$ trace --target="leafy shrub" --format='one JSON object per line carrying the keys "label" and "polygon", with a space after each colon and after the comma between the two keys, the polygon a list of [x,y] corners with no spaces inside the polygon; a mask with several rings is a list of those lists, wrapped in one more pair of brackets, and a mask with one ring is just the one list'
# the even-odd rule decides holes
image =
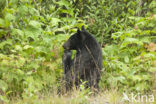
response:
{"label": "leafy shrub", "polygon": [[[2,101],[7,101],[6,97],[19,96],[24,98],[29,97],[36,96],[38,92],[51,90],[50,89],[57,90],[58,83],[61,76],[62,68],[61,60],[61,56],[63,51],[62,44],[69,36],[68,34],[75,32],[74,26],[81,26],[83,23],[83,21],[79,22],[74,18],[74,15],[71,15],[72,10],[68,10],[70,12],[65,12],[66,9],[62,9],[65,4],[61,5],[61,2],[54,1],[48,4],[44,4],[44,2],[37,0],[36,2],[31,0],[7,0],[0,5],[2,5],[0,19],[0,66],[0,89],[1,97]],[[66,17],[60,20],[59,17],[64,12],[72,16],[71,18]],[[68,9],[71,6],[70,3],[66,2],[69,6]],[[44,9],[49,6],[48,10]],[[59,8],[54,5],[59,5]],[[59,12],[54,10],[59,9]],[[53,5],[53,8],[50,6]]]}
{"label": "leafy shrub", "polygon": [[[59,86],[59,80],[61,79],[62,71],[61,57],[63,52],[62,44],[69,36],[71,34],[76,31],[74,27],[80,27],[86,23],[91,33],[95,34],[96,39],[100,42],[103,47],[103,73],[100,84],[101,90],[114,88],[123,91],[135,91],[144,92],[153,90],[155,87],[155,80],[154,76],[156,71],[155,61],[156,57],[156,50],[155,46],[156,38],[156,11],[155,7],[156,2],[153,0],[144,1],[144,0],[98,0],[99,1],[91,0],[52,0],[54,1],[46,0],[1,0],[0,3],[0,71],[0,101],[7,102],[13,97],[19,96],[25,98],[29,97],[32,98],[38,97],[38,93],[41,92],[57,91],[57,87]],[[79,99],[80,104],[87,99],[89,91],[88,89],[84,89],[82,84],[81,90],[74,101]]]}
{"label": "leafy shrub", "polygon": [[107,88],[117,88],[122,91],[135,91],[144,93],[147,91],[151,91],[154,83],[153,77],[152,77],[155,72],[156,72],[155,67],[154,61],[156,58],[156,51],[155,44],[150,41],[154,41],[155,35],[154,37],[155,31],[155,23],[154,25],[155,19],[155,15],[147,15],[147,17],[129,17],[135,21],[135,27],[124,31],[119,31],[115,33],[112,34],[112,38],[114,39],[114,43],[118,43],[119,44],[106,45],[104,49],[103,48],[104,64],[104,73],[101,84]]}

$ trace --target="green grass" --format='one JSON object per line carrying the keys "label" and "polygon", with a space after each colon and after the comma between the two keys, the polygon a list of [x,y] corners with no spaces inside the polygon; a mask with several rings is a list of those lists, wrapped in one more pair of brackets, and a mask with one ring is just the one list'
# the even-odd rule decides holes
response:
{"label": "green grass", "polygon": [[[97,94],[93,94],[89,93],[84,94],[84,90],[74,90],[70,92],[63,95],[59,95],[55,92],[48,92],[43,94],[37,94],[36,97],[34,96],[22,99],[21,99],[17,97],[13,99],[10,103],[11,104],[132,104],[132,102],[125,101],[121,100],[123,99],[123,94],[116,90],[112,90],[114,89],[111,90],[102,92],[101,91]],[[154,104],[156,103],[156,99],[155,102],[137,102],[133,102],[133,104]],[[156,92],[154,96],[156,97]]]}

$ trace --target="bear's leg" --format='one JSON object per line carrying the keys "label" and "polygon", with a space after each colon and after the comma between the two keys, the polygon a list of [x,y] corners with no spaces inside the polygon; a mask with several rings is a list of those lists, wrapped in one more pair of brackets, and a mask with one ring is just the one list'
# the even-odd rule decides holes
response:
{"label": "bear's leg", "polygon": [[90,73],[90,78],[88,80],[88,85],[92,91],[93,91],[97,92],[99,89],[98,82],[99,84],[100,79],[100,75],[95,69],[94,71]]}
{"label": "bear's leg", "polygon": [[72,63],[72,58],[71,60],[72,55],[72,51],[68,50],[65,50],[63,54],[62,60],[63,64],[63,68],[64,74],[63,80],[65,85],[65,89],[66,91],[69,90],[70,84],[68,83],[71,83],[67,80],[69,76],[68,75],[67,73],[69,73],[71,69]]}
{"label": "bear's leg", "polygon": [[64,74],[68,73],[66,72],[69,71],[72,63],[71,55],[72,57],[72,51],[68,50],[65,50],[63,54],[62,63],[63,61],[63,68]]}

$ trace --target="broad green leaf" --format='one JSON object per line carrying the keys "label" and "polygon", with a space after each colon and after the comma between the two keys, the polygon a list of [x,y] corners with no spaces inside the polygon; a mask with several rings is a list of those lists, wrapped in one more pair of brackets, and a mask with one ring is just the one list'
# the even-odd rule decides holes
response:
{"label": "broad green leaf", "polygon": [[13,14],[7,13],[5,16],[5,20],[9,21],[10,22],[14,20],[15,20],[15,16]]}
{"label": "broad green leaf", "polygon": [[142,79],[143,78],[139,75],[135,75],[131,78],[135,81],[141,81]]}
{"label": "broad green leaf", "polygon": [[29,25],[35,28],[40,28],[41,27],[41,23],[37,21],[31,20],[29,23]]}
{"label": "broad green leaf", "polygon": [[55,3],[61,5],[59,6],[64,6],[69,9],[69,7],[70,3],[68,1],[64,0],[61,0],[58,2]]}
{"label": "broad green leaf", "polygon": [[22,47],[20,45],[16,45],[15,48],[16,50],[21,51],[22,51]]}
{"label": "broad green leaf", "polygon": [[0,89],[5,92],[8,88],[8,84],[2,80],[0,80]]}
{"label": "broad green leaf", "polygon": [[[22,5],[18,7],[18,12],[21,13],[19,14],[23,16],[27,14],[28,12],[28,7],[24,5]],[[22,1],[24,0],[20,0]]]}
{"label": "broad green leaf", "polygon": [[0,27],[5,27],[5,20],[1,18],[0,19]]}
{"label": "broad green leaf", "polygon": [[126,38],[121,45],[121,48],[125,47],[129,44],[134,44],[141,45],[142,47],[143,43],[142,42],[135,38]]}
{"label": "broad green leaf", "polygon": [[125,55],[124,60],[126,63],[129,63],[129,58],[130,57],[126,56]]}
{"label": "broad green leaf", "polygon": [[26,50],[30,48],[32,49],[33,47],[29,45],[26,45],[22,48]]}
{"label": "broad green leaf", "polygon": [[9,98],[8,100],[7,96],[0,95],[0,99],[2,102],[9,103]]}
{"label": "broad green leaf", "polygon": [[24,36],[24,32],[22,30],[18,29],[13,29],[12,31],[12,35],[16,36],[17,35]]}
{"label": "broad green leaf", "polygon": [[20,75],[24,75],[24,72],[21,70],[20,69],[16,69],[16,73]]}
{"label": "broad green leaf", "polygon": [[61,22],[61,20],[57,18],[51,18],[50,24],[51,26],[55,26],[58,25],[59,22]]}
{"label": "broad green leaf", "polygon": [[120,76],[115,78],[118,82],[119,81],[123,83],[125,81],[125,77],[124,76]]}
{"label": "broad green leaf", "polygon": [[156,67],[153,67],[149,68],[149,71],[152,72],[156,72]]}

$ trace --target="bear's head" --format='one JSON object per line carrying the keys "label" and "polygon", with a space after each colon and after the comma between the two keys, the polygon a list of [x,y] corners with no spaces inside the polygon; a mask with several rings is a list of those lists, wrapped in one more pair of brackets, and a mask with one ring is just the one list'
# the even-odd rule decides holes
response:
{"label": "bear's head", "polygon": [[78,29],[76,33],[71,36],[68,40],[66,40],[68,41],[63,44],[63,48],[66,50],[77,50],[77,49],[82,47],[83,42],[85,38],[84,30],[85,32],[85,30],[83,25],[81,28],[83,30],[81,31]]}

